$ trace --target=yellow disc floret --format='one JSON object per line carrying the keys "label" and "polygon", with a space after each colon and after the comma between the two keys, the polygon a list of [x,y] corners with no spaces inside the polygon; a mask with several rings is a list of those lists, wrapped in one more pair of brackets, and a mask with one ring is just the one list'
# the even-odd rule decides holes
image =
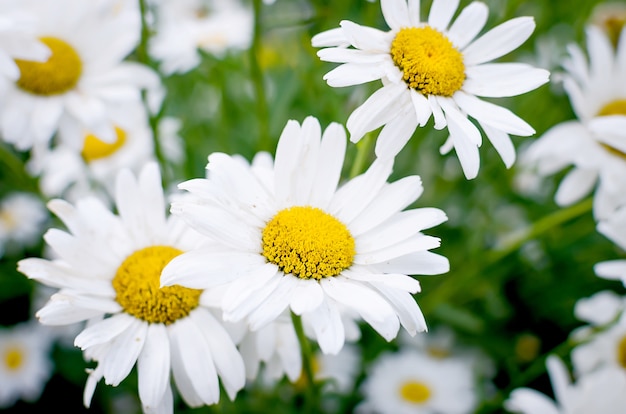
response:
{"label": "yellow disc floret", "polygon": [[17,370],[22,366],[24,357],[22,350],[17,347],[10,347],[4,351],[4,365],[9,371],[13,371]]}
{"label": "yellow disc floret", "polygon": [[[597,115],[599,116],[622,115],[626,115],[626,99],[620,99],[618,100],[612,101],[605,105],[601,108]],[[626,160],[626,153],[605,143],[600,143],[606,150],[612,154],[622,158]]]}
{"label": "yellow disc floret", "polygon": [[391,45],[391,56],[394,63],[403,72],[403,79],[409,87],[425,95],[451,96],[462,87],[465,77],[465,68],[462,55],[445,35],[429,26],[424,27],[413,27],[400,29]]}
{"label": "yellow disc floret", "polygon": [[77,83],[80,78],[82,71],[82,63],[78,54],[72,46],[60,39],[53,37],[43,37],[38,39],[47,46],[51,51],[51,57],[45,62],[38,62],[16,59],[15,61],[20,70],[20,77],[17,84],[20,88],[33,94],[47,96],[61,94],[71,90]]}
{"label": "yellow disc floret", "polygon": [[314,278],[318,280],[322,278],[336,276],[351,265],[355,254],[355,241],[346,226],[337,219],[318,208],[307,206],[298,206],[281,210],[266,225],[262,233],[262,254],[268,261],[277,265],[282,271],[305,279]]}
{"label": "yellow disc floret", "polygon": [[426,402],[430,398],[431,392],[428,386],[422,382],[412,381],[407,381],[401,386],[400,390],[400,394],[403,400],[415,404],[421,404]]}
{"label": "yellow disc floret", "polygon": [[622,368],[626,369],[626,336],[623,336],[617,346],[617,360],[618,362]]}
{"label": "yellow disc floret", "polygon": [[89,134],[86,136],[81,154],[83,158],[87,163],[98,159],[105,158],[113,154],[125,144],[126,140],[126,135],[125,131],[117,127],[115,128],[116,134],[116,139],[114,142],[108,143],[101,140],[93,134]]}
{"label": "yellow disc floret", "polygon": [[163,268],[175,257],[183,252],[170,246],[152,246],[138,250],[125,259],[118,269],[112,283],[116,293],[116,300],[122,307],[126,313],[150,323],[162,323],[167,325],[187,316],[194,309],[199,305],[200,290],[187,288],[177,285],[160,288],[160,276]]}

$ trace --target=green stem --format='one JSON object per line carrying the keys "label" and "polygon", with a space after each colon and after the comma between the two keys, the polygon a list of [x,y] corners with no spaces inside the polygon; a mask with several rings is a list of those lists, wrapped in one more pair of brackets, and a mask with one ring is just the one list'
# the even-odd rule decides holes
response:
{"label": "green stem", "polygon": [[301,317],[292,312],[291,315],[292,321],[301,347],[303,371],[307,382],[305,386],[306,388],[305,412],[314,412],[313,408],[314,408],[316,400],[316,387],[312,363],[314,357],[309,340],[304,333]]}
{"label": "green stem", "polygon": [[496,248],[488,254],[486,262],[488,264],[497,262],[520,248],[527,242],[566,222],[591,211],[594,199],[590,198],[579,203],[557,211],[536,221],[532,226],[513,236],[507,242]]}
{"label": "green stem", "polygon": [[375,141],[374,137],[373,132],[369,132],[356,144],[357,150],[356,154],[349,173],[349,178],[353,178],[362,173],[365,168],[365,165],[370,155],[372,147]]}
{"label": "green stem", "polygon": [[15,185],[17,187],[30,192],[38,193],[38,186],[36,180],[27,173],[23,162],[4,144],[0,144],[0,165],[2,165],[3,171],[2,175]]}
{"label": "green stem", "polygon": [[262,21],[261,16],[262,4],[262,0],[253,0],[254,23],[252,44],[249,50],[249,55],[251,68],[251,76],[253,83],[257,102],[256,105],[256,112],[259,128],[259,150],[264,151],[271,151],[272,149],[269,127],[269,114],[265,89],[263,73],[259,61],[259,56],[261,52],[262,34]]}

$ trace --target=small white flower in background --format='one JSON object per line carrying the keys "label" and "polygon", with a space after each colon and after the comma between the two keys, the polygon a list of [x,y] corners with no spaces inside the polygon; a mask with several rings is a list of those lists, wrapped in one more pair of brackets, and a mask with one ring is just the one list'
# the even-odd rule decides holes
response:
{"label": "small white flower in background", "polygon": [[398,336],[398,344],[402,347],[409,347],[414,348],[426,353],[434,358],[447,359],[451,359],[467,365],[477,378],[489,378],[495,376],[495,366],[493,361],[485,354],[480,349],[460,344],[454,331],[450,328],[444,325],[439,325],[434,329],[430,330],[427,334],[416,335],[412,337],[403,332]]}
{"label": "small white flower in background", "polygon": [[480,129],[468,118],[474,118],[509,168],[515,162],[515,149],[508,134],[527,136],[535,133],[533,128],[509,110],[479,98],[509,97],[528,92],[549,81],[549,72],[523,63],[487,63],[514,50],[527,40],[536,25],[531,17],[514,18],[498,26],[476,39],[488,19],[488,8],[483,2],[474,2],[464,8],[451,25],[451,21],[460,1],[434,0],[427,21],[420,21],[420,0],[381,0],[382,13],[391,31],[384,31],[359,25],[347,20],[341,22],[341,27],[318,34],[312,38],[313,47],[325,47],[317,53],[321,60],[343,64],[323,76],[331,87],[344,87],[380,80],[384,84],[349,116],[347,123],[351,142],[357,142],[367,133],[384,125],[377,140],[375,151],[377,156],[384,159],[396,156],[409,140],[418,126],[423,127],[433,116],[435,129],[448,128],[449,138],[441,148],[443,154],[455,149],[465,176],[469,179],[475,178],[479,170],[479,150],[482,140]]}
{"label": "small white flower in background", "polygon": [[41,192],[48,197],[61,197],[68,201],[73,202],[85,196],[100,192],[102,201],[110,200],[110,194],[114,193],[115,178],[120,169],[128,168],[137,173],[145,163],[155,159],[153,137],[143,105],[134,105],[117,108],[111,112],[117,121],[115,125],[116,139],[112,142],[107,142],[89,131],[76,125],[62,125],[59,131],[60,143],[53,148],[42,146],[33,147],[27,167],[32,174],[39,177],[39,184]]}
{"label": "small white flower in background", "polygon": [[51,50],[51,56],[43,63],[21,60],[16,61],[20,71],[20,78],[14,82],[3,81],[7,90],[0,108],[0,130],[3,139],[12,144],[19,150],[27,150],[36,144],[46,144],[62,124],[67,123],[80,126],[91,131],[103,141],[112,142],[116,137],[113,122],[110,118],[111,109],[124,104],[142,102],[141,89],[150,90],[152,106],[156,106],[161,85],[157,74],[147,67],[138,63],[122,61],[137,46],[140,35],[140,22],[138,14],[129,9],[124,12],[114,12],[101,1],[98,7],[80,0],[20,0],[18,11],[32,13],[37,19],[33,31],[37,38]]}
{"label": "small white flower in background", "polygon": [[229,283],[223,302],[224,319],[233,322],[246,319],[251,330],[257,330],[274,320],[287,309],[300,316],[304,325],[310,325],[323,352],[337,354],[347,338],[340,310],[342,306],[356,313],[388,341],[396,337],[401,325],[412,334],[426,330],[426,323],[413,295],[421,290],[419,282],[409,275],[428,275],[445,273],[450,269],[446,257],[428,251],[441,245],[438,238],[425,235],[421,232],[447,220],[444,212],[435,208],[419,208],[403,211],[421,195],[423,189],[419,176],[409,176],[392,183],[386,183],[392,171],[393,160],[377,161],[363,174],[338,187],[346,148],[346,136],[342,125],[331,123],[322,134],[319,120],[308,116],[301,125],[297,121],[289,120],[279,139],[273,169],[269,160],[264,167],[249,165],[237,158],[221,153],[211,153],[207,167],[209,177],[184,181],[179,187],[189,191],[190,197],[172,203],[172,212],[181,217],[193,228],[215,241],[221,248],[194,249],[172,260],[163,271],[162,284],[167,286],[175,284],[200,289]]}
{"label": "small white flower in background", "polygon": [[41,199],[34,194],[22,192],[10,193],[0,200],[0,258],[6,251],[14,247],[19,249],[33,245],[39,240],[43,232],[43,225],[49,216]]}
{"label": "small white flower in background", "polygon": [[230,50],[246,50],[250,45],[252,40],[253,20],[252,8],[238,0],[158,0],[156,12],[156,33],[150,43],[150,52],[154,59],[161,63],[160,68],[165,75],[170,75],[174,73],[185,73],[194,68],[200,63],[201,57],[198,49],[221,58]]}
{"label": "small white flower in background", "polygon": [[51,337],[46,332],[42,330],[40,325],[35,323],[22,323],[11,327],[0,327],[0,408],[12,406],[19,399],[31,402],[36,401],[40,396],[53,371],[53,366],[50,354],[52,343]]}
{"label": "small white flower in background", "polygon": [[35,17],[29,14],[25,11],[19,9],[19,2],[22,0],[4,0],[0,5],[0,75],[12,81],[18,80],[20,76],[19,68],[14,59],[18,59],[42,62],[47,60],[51,53],[50,49],[36,38],[34,29],[35,25]]}
{"label": "small white flower in background", "polygon": [[604,218],[620,205],[626,203],[626,148],[626,30],[621,31],[621,40],[615,50],[609,39],[598,27],[589,26],[586,31],[588,61],[581,47],[574,44],[569,46],[569,57],[562,63],[565,70],[563,84],[577,119],[563,122],[552,127],[530,145],[520,156],[520,165],[534,169],[541,177],[549,176],[568,168],[568,172],[560,183],[555,194],[555,202],[561,206],[567,206],[592,193],[594,198],[594,216],[598,219]]}
{"label": "small white flower in background", "polygon": [[316,352],[313,363],[314,373],[314,379],[317,381],[324,381],[324,392],[332,393],[347,394],[352,392],[357,376],[360,372],[361,366],[361,352],[356,344],[347,343],[337,355],[327,354],[320,352]]}
{"label": "small white flower in background", "polygon": [[75,337],[75,345],[83,349],[86,359],[97,361],[97,367],[90,372],[84,394],[84,403],[88,407],[97,384],[103,377],[107,385],[118,386],[137,365],[139,396],[145,412],[173,412],[173,395],[170,376],[183,400],[192,407],[219,402],[221,382],[231,400],[245,384],[245,372],[242,358],[221,322],[218,312],[205,302],[206,292],[177,286],[159,289],[161,269],[174,257],[194,247],[199,241],[198,235],[176,217],[167,215],[158,164],[149,162],[136,178],[128,169],[121,170],[117,177],[115,198],[116,216],[96,198],[83,198],[73,205],[59,199],[49,201],[49,208],[68,226],[68,231],[50,228],[44,237],[56,254],[57,259],[29,258],[18,261],[18,270],[30,278],[59,290],[36,315],[43,325],[65,325],[87,322],[87,326]]}
{"label": "small white flower in background", "polygon": [[433,357],[424,352],[409,348],[396,353],[387,352],[381,355],[370,365],[361,389],[364,399],[356,408],[356,413],[399,414],[470,414],[476,406],[477,398],[472,370],[465,364],[457,361]]}
{"label": "small white flower in background", "polygon": [[551,354],[547,359],[546,364],[556,401],[553,400],[541,392],[528,388],[518,388],[512,391],[504,406],[509,411],[513,413],[530,414],[588,414],[592,413],[613,414],[623,414],[626,403],[626,376],[621,370],[614,368],[606,368],[592,372],[579,378],[573,384],[565,364],[557,357]]}
{"label": "small white flower in background", "polygon": [[159,143],[164,158],[169,162],[176,165],[180,165],[185,159],[185,141],[179,134],[182,127],[182,121],[176,117],[167,116],[160,119],[157,126],[158,130]]}
{"label": "small white flower in background", "polygon": [[[601,291],[588,298],[581,299],[576,303],[575,314],[579,319],[588,321],[590,325],[578,328],[572,332],[571,337],[583,343],[574,347],[571,353],[575,376],[580,377],[598,369],[608,366],[619,368],[626,374],[626,314],[623,313],[626,308],[626,298],[618,295],[611,291]],[[599,327],[604,328],[599,332],[594,331]],[[602,325],[613,323],[607,327]]]}
{"label": "small white flower in background", "polygon": [[[617,245],[622,251],[626,252],[626,204],[605,219],[598,222],[597,226],[597,230]],[[594,267],[595,274],[602,278],[613,280],[620,280],[626,287],[626,259],[618,259],[614,260],[610,260],[597,263]]]}

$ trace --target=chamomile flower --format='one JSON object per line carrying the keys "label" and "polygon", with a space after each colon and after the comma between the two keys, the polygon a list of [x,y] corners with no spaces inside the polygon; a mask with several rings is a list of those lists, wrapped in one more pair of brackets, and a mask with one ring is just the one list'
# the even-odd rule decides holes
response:
{"label": "chamomile flower", "polygon": [[[572,350],[571,354],[575,375],[579,377],[607,366],[621,368],[626,376],[626,314],[623,313],[626,308],[626,298],[620,297],[612,291],[601,291],[591,297],[579,300],[575,308],[575,314],[581,319],[589,321],[590,325],[581,327],[573,331],[571,337],[582,342]],[[593,332],[599,327],[604,328],[599,332]]]}
{"label": "chamomile flower", "polygon": [[622,30],[620,43],[615,51],[606,34],[597,26],[589,26],[586,31],[588,61],[581,47],[573,44],[569,46],[569,57],[563,64],[565,71],[563,84],[577,119],[563,122],[552,127],[530,145],[520,158],[520,164],[535,169],[540,176],[549,176],[567,168],[568,172],[561,181],[555,194],[555,202],[562,206],[570,205],[593,192],[594,216],[598,219],[604,218],[618,206],[626,202],[626,182],[623,178],[626,174],[626,30]]}
{"label": "chamomile flower", "polygon": [[565,364],[557,357],[552,355],[547,358],[546,365],[556,399],[556,402],[541,392],[528,388],[516,388],[505,402],[505,408],[512,413],[531,414],[581,414],[596,413],[617,414],[622,413],[626,404],[626,375],[615,368],[608,368],[595,371],[579,378],[573,384]]}
{"label": "chamomile flower", "polygon": [[175,217],[166,217],[166,207],[157,163],[148,163],[137,178],[127,169],[120,171],[117,180],[115,201],[119,215],[112,214],[98,199],[85,198],[72,205],[60,199],[50,201],[49,208],[68,226],[68,232],[51,228],[45,235],[46,241],[54,250],[59,259],[26,258],[18,262],[18,269],[27,276],[44,284],[60,289],[36,315],[43,325],[66,325],[88,321],[87,326],[75,337],[75,345],[81,348],[87,358],[97,362],[97,367],[90,372],[84,394],[84,403],[88,407],[97,384],[102,377],[108,385],[117,386],[137,366],[139,396],[145,411],[173,412],[173,398],[170,376],[184,401],[192,407],[218,402],[220,394],[219,379],[231,399],[246,384],[243,360],[217,314],[204,301],[205,291],[177,286],[159,289],[159,278],[162,268],[174,257],[194,247],[199,237]]}
{"label": "chamomile flower", "polygon": [[[624,251],[626,251],[626,204],[603,220],[600,220],[597,225],[597,230],[612,241]],[[620,280],[626,287],[626,259],[617,259],[597,263],[594,267],[595,274],[602,278],[613,280]]]}
{"label": "chamomile flower", "polygon": [[52,2],[45,0],[20,0],[18,11],[29,12],[37,18],[33,33],[51,52],[49,59],[42,63],[19,59],[15,61],[21,73],[18,81],[5,83],[7,91],[0,109],[0,131],[4,140],[12,144],[19,150],[27,150],[37,143],[47,143],[62,123],[68,123],[81,126],[107,142],[114,142],[116,134],[110,115],[110,109],[128,103],[141,103],[141,89],[159,90],[161,80],[149,67],[122,60],[133,51],[139,40],[140,28],[139,14],[130,12],[113,12],[101,2],[96,4],[75,0],[60,0]]}
{"label": "chamomile flower", "polygon": [[38,399],[53,371],[53,366],[50,356],[52,342],[51,337],[41,330],[41,326],[34,323],[23,323],[9,328],[0,328],[0,408],[12,406],[17,400],[34,401]]}
{"label": "chamomile flower", "polygon": [[116,140],[112,142],[106,142],[91,132],[79,127],[64,125],[59,130],[59,144],[52,148],[45,146],[34,146],[28,164],[29,171],[34,175],[39,177],[39,185],[42,193],[48,197],[62,197],[66,200],[73,202],[93,192],[101,193],[101,199],[106,200],[113,193],[116,174],[124,167],[136,172],[147,162],[155,159],[152,133],[143,106],[136,105],[112,111],[113,119],[119,120],[115,125]]}
{"label": "chamomile flower", "polygon": [[223,283],[230,284],[222,302],[225,320],[236,321],[246,319],[251,330],[257,330],[274,320],[287,309],[300,316],[304,325],[310,325],[323,352],[335,354],[341,350],[346,337],[340,309],[344,307],[357,314],[388,341],[396,336],[401,325],[412,334],[426,329],[426,323],[413,295],[420,290],[419,281],[407,275],[441,274],[449,270],[448,259],[428,250],[440,246],[440,239],[423,234],[422,230],[438,225],[447,219],[445,213],[435,208],[420,208],[402,211],[422,194],[421,180],[416,176],[405,177],[393,183],[386,183],[392,171],[393,159],[375,161],[366,172],[338,187],[346,146],[346,136],[342,125],[331,123],[323,133],[317,118],[307,117],[302,124],[292,120],[287,123],[280,137],[273,167],[253,167],[224,153],[213,153],[208,158],[208,178],[192,179],[179,185],[192,196],[182,201],[172,203],[172,212],[186,220],[189,225],[221,245],[220,249],[200,249],[185,253],[168,264],[161,278],[163,286],[177,284],[191,288],[206,288]]}
{"label": "chamomile flower", "polygon": [[7,195],[0,200],[0,256],[1,258],[6,249],[27,247],[32,245],[39,240],[43,231],[43,225],[48,218],[48,214],[41,199],[34,194],[22,192],[15,192]]}
{"label": "chamomile flower", "polygon": [[364,399],[357,407],[356,412],[361,413],[394,414],[433,414],[437,413],[456,414],[464,414],[472,412],[476,405],[477,399],[471,370],[467,365],[451,360],[444,360],[432,357],[425,353],[415,350],[405,350],[398,353],[386,353],[379,356],[369,368],[366,378],[361,387]]}
{"label": "chamomile flower", "polygon": [[385,31],[364,26],[345,20],[340,23],[340,27],[314,36],[311,43],[316,47],[325,47],[317,53],[321,60],[343,64],[323,76],[330,86],[343,87],[381,80],[383,85],[349,116],[347,123],[351,142],[357,142],[367,133],[384,125],[377,140],[375,151],[377,156],[384,159],[396,156],[411,137],[418,126],[423,127],[432,116],[436,130],[448,127],[449,138],[441,148],[443,153],[455,149],[465,175],[469,179],[475,178],[479,169],[479,147],[482,141],[481,132],[470,117],[476,121],[509,168],[515,162],[515,149],[508,134],[528,136],[535,132],[531,126],[507,109],[481,99],[514,96],[533,90],[548,81],[549,72],[523,63],[488,63],[518,48],[533,32],[535,25],[532,17],[519,17],[503,23],[476,39],[487,21],[488,9],[482,2],[474,2],[463,9],[454,22],[450,23],[459,5],[459,0],[434,0],[427,21],[420,21],[420,0],[381,0],[382,13],[391,30]]}
{"label": "chamomile flower", "polygon": [[210,53],[218,57],[222,57],[230,50],[244,50],[248,48],[252,40],[253,17],[251,8],[238,0],[159,0],[156,11],[156,35],[151,39],[150,48],[150,53],[156,60],[161,62],[161,70],[167,75],[187,72],[195,67],[200,63],[201,57],[199,50]]}
{"label": "chamomile flower", "polygon": [[34,34],[35,18],[24,11],[19,10],[19,0],[5,0],[0,5],[0,75],[12,81],[18,80],[20,76],[20,70],[14,59],[18,59],[42,62],[48,59],[51,52]]}

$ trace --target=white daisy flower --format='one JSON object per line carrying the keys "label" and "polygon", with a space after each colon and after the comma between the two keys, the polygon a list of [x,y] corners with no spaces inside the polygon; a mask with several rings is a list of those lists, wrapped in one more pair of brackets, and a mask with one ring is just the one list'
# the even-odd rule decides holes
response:
{"label": "white daisy flower", "polygon": [[[626,307],[626,299],[610,291],[601,291],[589,298],[578,300],[575,309],[575,314],[580,318],[590,320],[590,325],[579,328],[572,332],[572,337],[583,342],[572,349],[571,354],[575,375],[579,377],[600,368],[610,366],[622,369],[626,376],[626,314],[622,314]],[[602,327],[601,331],[597,331],[598,327]]]}
{"label": "white daisy flower", "polygon": [[594,191],[594,216],[600,220],[621,204],[626,203],[626,182],[622,179],[626,174],[626,30],[622,30],[622,40],[615,51],[608,37],[598,27],[590,26],[586,31],[588,62],[581,48],[573,44],[569,48],[569,57],[562,63],[565,70],[563,85],[568,95],[577,119],[563,122],[551,128],[529,146],[520,158],[520,164],[534,168],[540,176],[548,176],[572,166],[559,185],[555,195],[555,202],[562,206],[570,205]]}
{"label": "white daisy flower", "polygon": [[9,247],[14,244],[20,248],[30,246],[39,241],[43,230],[43,225],[48,218],[48,214],[43,203],[40,198],[31,193],[19,192],[15,192],[7,195],[0,201],[0,258]]}
{"label": "white daisy flower", "polygon": [[348,394],[352,392],[357,376],[360,372],[361,366],[361,354],[360,350],[355,344],[347,343],[337,355],[327,354],[320,352],[316,352],[313,362],[314,380],[325,382],[325,391],[333,393]]}
{"label": "white daisy flower", "polygon": [[41,326],[31,323],[24,323],[8,328],[0,328],[0,408],[12,406],[19,399],[31,402],[36,401],[40,396],[53,371],[53,366],[50,356],[52,343],[51,337],[41,330]]}
{"label": "white daisy flower", "polygon": [[321,60],[343,64],[323,76],[331,87],[345,87],[381,79],[384,86],[375,92],[349,116],[347,123],[351,142],[357,142],[367,133],[384,125],[377,140],[375,151],[377,156],[384,159],[396,156],[411,137],[418,126],[422,127],[433,117],[436,130],[448,127],[449,139],[441,148],[442,153],[455,149],[465,175],[469,179],[475,178],[479,169],[479,147],[482,141],[480,129],[468,117],[476,121],[509,168],[515,162],[515,149],[508,134],[527,136],[534,134],[533,128],[509,110],[479,98],[509,97],[528,92],[547,82],[550,72],[521,63],[487,63],[516,49],[532,34],[535,24],[531,17],[516,18],[504,23],[475,39],[486,23],[488,15],[487,5],[475,1],[463,9],[455,21],[451,22],[459,4],[458,0],[434,0],[427,21],[420,21],[420,0],[381,0],[382,13],[391,30],[385,31],[359,25],[347,20],[342,21],[339,28],[318,34],[311,39],[314,47],[326,47],[317,53]]}
{"label": "white daisy flower", "polygon": [[[626,205],[625,205],[603,220],[600,220],[597,225],[597,230],[616,244],[622,251],[626,251]],[[598,262],[594,267],[595,274],[602,278],[613,280],[621,280],[626,287],[626,259],[618,259],[614,260]]]}
{"label": "white daisy flower", "polygon": [[433,414],[438,413],[463,414],[472,412],[476,405],[477,399],[472,372],[467,365],[451,360],[444,360],[432,357],[425,353],[415,350],[405,350],[398,353],[386,353],[379,356],[369,368],[367,376],[361,387],[364,399],[356,408],[356,413],[399,414]]}
{"label": "white daisy flower", "polygon": [[554,401],[544,394],[533,389],[525,388],[516,388],[505,402],[504,408],[513,413],[532,414],[586,414],[591,413],[618,414],[622,413],[626,404],[626,375],[615,368],[608,368],[596,371],[582,377],[572,384],[570,376],[565,365],[558,357],[552,355],[547,358],[546,364],[556,400]]}
{"label": "white daisy flower", "polygon": [[0,5],[0,75],[5,77],[12,81],[17,81],[20,76],[20,70],[14,59],[18,59],[42,62],[47,60],[51,53],[50,49],[37,39],[34,33],[35,18],[24,11],[18,9],[20,0],[4,0]]}
{"label": "white daisy flower", "polygon": [[440,239],[422,234],[422,230],[438,225],[447,219],[445,213],[436,208],[421,208],[402,211],[419,197],[423,190],[419,176],[406,177],[393,183],[386,183],[392,171],[393,159],[378,160],[363,174],[338,187],[346,148],[345,130],[334,122],[322,133],[319,120],[308,116],[301,125],[293,120],[288,122],[279,139],[274,168],[250,166],[226,154],[216,153],[209,155],[208,178],[190,180],[179,185],[195,198],[172,203],[172,212],[186,220],[191,226],[221,244],[222,248],[191,251],[175,259],[163,270],[162,285],[178,284],[193,288],[201,288],[229,282],[223,304],[225,320],[236,321],[246,318],[252,330],[257,330],[275,319],[287,309],[302,317],[303,325],[311,325],[323,353],[338,353],[344,344],[345,334],[340,308],[344,307],[357,314],[387,340],[395,338],[401,325],[412,334],[426,329],[426,323],[413,295],[420,290],[419,282],[408,275],[442,274],[449,270],[448,259],[428,250],[440,246]]}
{"label": "white daisy flower", "polygon": [[246,50],[252,42],[253,18],[252,8],[237,0],[159,0],[156,11],[156,35],[150,39],[150,52],[154,59],[161,62],[160,68],[164,74],[184,73],[194,68],[200,63],[201,59],[198,49],[220,57],[224,56],[228,50]]}
{"label": "white daisy flower", "polygon": [[42,193],[48,197],[62,197],[66,200],[73,202],[93,192],[102,193],[101,198],[106,201],[109,194],[113,194],[116,175],[121,168],[128,168],[137,173],[146,162],[155,160],[153,137],[144,108],[138,105],[112,111],[113,118],[119,121],[115,123],[116,140],[108,143],[89,131],[77,125],[64,125],[59,130],[60,143],[51,149],[46,146],[34,146],[27,167],[32,174],[39,177],[39,185]]}
{"label": "white daisy flower", "polygon": [[113,142],[116,136],[110,114],[110,109],[128,103],[141,103],[141,89],[157,90],[161,85],[157,75],[147,67],[137,63],[121,61],[139,44],[140,22],[137,14],[129,12],[114,13],[100,3],[98,8],[90,2],[78,0],[19,0],[19,11],[32,13],[37,19],[33,32],[51,51],[51,57],[44,63],[16,59],[21,75],[16,82],[6,84],[7,92],[0,108],[0,131],[3,138],[20,150],[27,150],[36,143],[47,143],[62,123],[78,124],[107,142]]}
{"label": "white daisy flower", "polygon": [[97,384],[102,377],[108,385],[117,386],[137,364],[139,396],[145,411],[173,412],[173,398],[170,375],[184,401],[192,407],[218,402],[220,394],[219,380],[232,400],[245,383],[245,372],[242,358],[220,320],[204,301],[206,291],[175,286],[159,289],[159,278],[162,268],[174,257],[195,247],[198,236],[175,217],[165,217],[166,207],[157,163],[148,163],[137,179],[128,169],[122,170],[118,175],[115,198],[118,215],[114,215],[98,199],[86,198],[73,205],[59,199],[49,202],[49,207],[68,227],[69,232],[50,228],[44,238],[60,259],[27,258],[18,263],[18,270],[41,283],[60,289],[36,315],[44,325],[64,325],[87,321],[87,326],[75,339],[75,345],[84,350],[86,358],[97,361],[97,367],[90,373],[84,393],[84,403],[88,407]]}

